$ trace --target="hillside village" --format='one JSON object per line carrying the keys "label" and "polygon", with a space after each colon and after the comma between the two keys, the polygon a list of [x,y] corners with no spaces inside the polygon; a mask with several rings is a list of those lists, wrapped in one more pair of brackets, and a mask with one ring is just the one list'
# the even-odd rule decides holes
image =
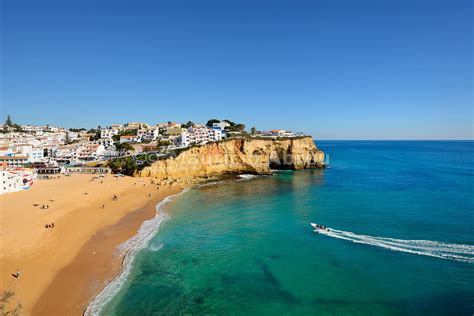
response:
{"label": "hillside village", "polygon": [[246,132],[245,125],[227,120],[210,119],[206,124],[198,124],[190,121],[186,123],[175,123],[170,121],[153,125],[141,122],[132,122],[124,124],[114,124],[104,127],[99,126],[88,130],[84,128],[67,128],[53,126],[17,125],[8,116],[7,120],[0,128],[0,168],[2,185],[0,189],[0,194],[29,188],[38,176],[45,177],[56,174],[83,173],[99,173],[110,172],[110,168],[90,168],[91,163],[98,163],[110,161],[113,169],[113,163],[131,155],[135,156],[146,153],[154,153],[158,155],[166,155],[171,152],[189,147],[236,137],[264,137],[273,138],[302,136],[303,134],[280,129],[268,131],[258,131],[255,127]]}

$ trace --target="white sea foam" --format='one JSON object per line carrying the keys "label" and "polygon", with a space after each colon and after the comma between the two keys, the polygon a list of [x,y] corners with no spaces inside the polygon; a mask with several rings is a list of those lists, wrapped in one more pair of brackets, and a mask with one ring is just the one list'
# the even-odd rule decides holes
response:
{"label": "white sea foam", "polygon": [[[156,209],[156,214],[154,218],[146,221],[142,224],[136,235],[127,241],[118,246],[117,248],[124,256],[121,272],[109,283],[103,289],[88,305],[84,313],[87,316],[99,315],[101,310],[120,290],[130,273],[135,256],[137,252],[146,247],[151,238],[156,234],[160,226],[169,216],[160,210],[162,206],[169,202],[173,198],[189,190],[184,190],[177,194],[167,197],[157,204]],[[152,251],[158,251],[163,246],[161,245],[157,248],[153,246]]]}
{"label": "white sea foam", "polygon": [[239,177],[238,178],[241,180],[249,180],[254,178],[258,176],[257,175],[251,174],[241,174],[237,176]]}
{"label": "white sea foam", "polygon": [[342,231],[329,228],[331,231],[317,231],[323,234],[331,237],[351,241],[355,243],[371,245],[395,251],[434,257],[470,263],[474,263],[474,245],[454,244],[440,242],[427,240],[408,240],[360,235],[350,232]]}
{"label": "white sea foam", "polygon": [[161,250],[163,248],[163,244],[158,244],[160,245],[149,245],[147,249],[150,251],[156,252],[157,251]]}

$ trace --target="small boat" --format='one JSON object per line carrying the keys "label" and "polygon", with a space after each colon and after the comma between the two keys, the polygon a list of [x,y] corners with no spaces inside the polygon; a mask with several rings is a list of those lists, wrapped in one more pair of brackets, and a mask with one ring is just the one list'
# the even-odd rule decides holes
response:
{"label": "small boat", "polygon": [[315,230],[313,231],[318,232],[327,232],[331,231],[325,226],[314,223],[310,223],[310,224]]}

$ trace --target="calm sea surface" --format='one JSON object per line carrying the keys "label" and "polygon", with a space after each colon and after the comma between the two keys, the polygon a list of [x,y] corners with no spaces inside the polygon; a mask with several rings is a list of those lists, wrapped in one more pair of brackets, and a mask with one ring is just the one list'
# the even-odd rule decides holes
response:
{"label": "calm sea surface", "polygon": [[[144,249],[137,253],[129,274],[116,295],[102,310],[103,315],[161,314],[166,315],[188,314],[285,315],[348,315],[473,315],[474,308],[474,142],[404,142],[339,141],[317,143],[330,156],[330,167],[325,170],[282,172],[274,176],[262,176],[243,181],[227,182],[188,191],[160,209],[170,215]],[[309,222],[316,222],[333,229],[326,236],[312,231]]]}

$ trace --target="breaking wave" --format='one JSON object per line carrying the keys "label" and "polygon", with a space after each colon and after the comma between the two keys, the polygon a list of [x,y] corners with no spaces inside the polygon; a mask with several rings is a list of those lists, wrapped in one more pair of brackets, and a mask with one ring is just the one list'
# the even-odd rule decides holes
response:
{"label": "breaking wave", "polygon": [[[103,289],[88,305],[83,315],[89,316],[98,315],[100,314],[101,310],[120,290],[129,275],[131,271],[133,262],[137,253],[148,245],[148,243],[156,234],[160,226],[169,216],[161,211],[161,207],[167,203],[173,198],[189,190],[183,190],[182,192],[167,197],[157,204],[156,209],[157,212],[154,218],[146,221],[142,224],[136,235],[116,248],[124,255],[121,272],[109,283]],[[153,248],[152,251],[158,251],[161,247]]]}
{"label": "breaking wave", "polygon": [[257,177],[257,175],[253,174],[241,174],[239,175],[238,176],[239,180],[249,180]]}
{"label": "breaking wave", "polygon": [[474,245],[455,244],[426,240],[408,240],[360,235],[350,232],[342,231],[329,228],[330,231],[317,231],[320,233],[328,236],[353,242],[354,243],[365,244],[379,247],[395,251],[440,258],[470,263],[474,263]]}

